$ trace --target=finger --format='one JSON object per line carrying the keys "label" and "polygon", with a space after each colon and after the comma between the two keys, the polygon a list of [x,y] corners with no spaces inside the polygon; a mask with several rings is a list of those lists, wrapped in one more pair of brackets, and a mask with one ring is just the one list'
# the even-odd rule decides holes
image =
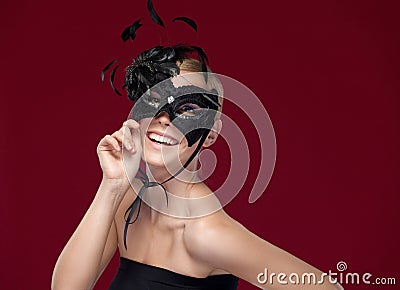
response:
{"label": "finger", "polygon": [[[124,145],[129,151],[134,152],[135,152],[135,145],[132,139],[132,135],[131,130],[129,127],[124,124],[124,125],[121,129],[123,136],[122,135]],[[136,129],[132,129],[133,131]]]}
{"label": "finger", "polygon": [[115,138],[110,135],[106,135],[101,141],[100,140],[99,147],[110,147],[115,150],[118,151],[120,151],[120,146]]}
{"label": "finger", "polygon": [[129,120],[125,121],[123,125],[128,127],[129,128],[134,129],[138,129],[139,127],[139,123],[132,119],[127,119]]}
{"label": "finger", "polygon": [[123,145],[127,150],[132,151],[133,145],[131,141],[130,140],[130,134],[129,129],[125,126],[124,125],[121,129],[115,132],[114,132],[112,136],[121,144],[123,144]]}
{"label": "finger", "polygon": [[132,139],[132,143],[134,143],[135,149],[135,151],[139,149],[140,151],[141,146],[141,142],[140,129],[135,129],[137,130],[133,130]]}

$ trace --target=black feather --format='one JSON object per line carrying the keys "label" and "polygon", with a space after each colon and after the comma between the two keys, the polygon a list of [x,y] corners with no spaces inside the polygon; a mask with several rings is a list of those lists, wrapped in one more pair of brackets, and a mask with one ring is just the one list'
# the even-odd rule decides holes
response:
{"label": "black feather", "polygon": [[163,63],[158,66],[157,69],[159,71],[165,74],[171,74],[175,76],[175,75],[179,74],[180,70],[178,66],[175,63],[171,62],[166,62],[168,63]]}
{"label": "black feather", "polygon": [[138,29],[143,25],[140,23],[140,19],[136,20],[132,25],[130,31],[130,35],[132,36],[130,36],[132,40],[133,41],[136,35],[137,28]]}
{"label": "black feather", "polygon": [[114,59],[114,60],[110,62],[110,63],[105,66],[101,73],[101,79],[103,83],[104,81],[105,72],[108,70],[109,70],[110,67],[118,61],[118,59]]}
{"label": "black feather", "polygon": [[130,37],[132,40],[133,41],[136,36],[136,33],[137,29],[141,27],[142,25],[140,22],[141,19],[138,19],[131,25],[125,28],[123,32],[121,33],[121,37],[124,42],[126,42]]}
{"label": "black feather", "polygon": [[182,62],[188,55],[192,53],[194,49],[192,47],[180,44],[178,44],[173,46],[175,52],[175,56],[178,61]]}
{"label": "black feather", "polygon": [[190,26],[197,32],[197,25],[194,20],[191,19],[187,17],[177,17],[172,20],[173,22],[178,21],[182,21],[186,23]]}
{"label": "black feather", "polygon": [[112,87],[113,90],[120,96],[122,96],[122,94],[115,88],[114,83],[114,79],[117,68],[118,70],[119,65],[117,65],[112,71],[110,75],[110,83]]}
{"label": "black feather", "polygon": [[208,82],[207,66],[206,63],[208,63],[208,58],[203,49],[197,46],[191,46],[197,53],[199,58],[200,64],[201,62],[202,72],[203,72],[206,74],[204,75],[206,83]]}
{"label": "black feather", "polygon": [[199,57],[200,59],[200,57],[204,59],[208,64],[208,61],[209,63],[208,58],[204,51],[201,47],[195,46],[191,46],[191,48],[193,48],[197,53]]}
{"label": "black feather", "polygon": [[121,34],[121,37],[124,42],[128,40],[130,36],[130,30],[131,26],[129,26],[125,28]]}
{"label": "black feather", "polygon": [[152,0],[148,0],[147,7],[151,17],[154,22],[159,25],[165,28],[165,26],[162,20],[155,10],[152,3]]}
{"label": "black feather", "polygon": [[156,52],[155,54],[150,56],[150,57],[153,62],[160,63],[168,61],[171,61],[175,56],[175,52],[173,48],[169,47],[165,47]]}

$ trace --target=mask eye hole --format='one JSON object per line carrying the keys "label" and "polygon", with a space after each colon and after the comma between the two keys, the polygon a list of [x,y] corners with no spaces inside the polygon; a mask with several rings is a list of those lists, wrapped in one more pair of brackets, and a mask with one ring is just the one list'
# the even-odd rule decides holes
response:
{"label": "mask eye hole", "polygon": [[144,98],[146,102],[147,103],[152,106],[156,108],[158,108],[160,106],[161,102],[161,98],[159,94],[155,92],[151,91],[152,92],[147,93]]}
{"label": "mask eye hole", "polygon": [[185,103],[178,107],[178,108],[176,111],[176,115],[179,117],[188,119],[193,118],[195,118],[203,114],[204,110],[203,108],[196,104],[190,103]]}

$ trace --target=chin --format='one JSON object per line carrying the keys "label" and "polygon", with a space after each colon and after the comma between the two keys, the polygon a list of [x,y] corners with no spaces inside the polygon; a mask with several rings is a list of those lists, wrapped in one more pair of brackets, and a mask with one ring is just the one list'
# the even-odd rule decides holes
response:
{"label": "chin", "polygon": [[145,151],[143,155],[145,161],[148,167],[152,170],[168,171],[171,175],[180,170],[192,154],[192,149],[188,152],[184,152],[180,151],[179,154],[177,151],[173,152],[168,152],[164,151],[164,152],[152,150],[150,148]]}
{"label": "chin", "polygon": [[147,165],[153,168],[157,168],[161,170],[165,170],[168,165],[168,169],[171,164],[178,163],[175,161],[179,160],[178,148],[173,148],[175,149],[171,151],[167,150],[172,148],[165,148],[165,146],[160,146],[160,148],[154,148],[153,144],[146,144],[152,141],[147,140],[145,143],[143,155],[144,160]]}
{"label": "chin", "polygon": [[144,160],[146,164],[152,168],[166,169],[165,168],[165,160],[160,156],[155,156],[155,154],[151,154],[147,153],[148,154],[144,154]]}

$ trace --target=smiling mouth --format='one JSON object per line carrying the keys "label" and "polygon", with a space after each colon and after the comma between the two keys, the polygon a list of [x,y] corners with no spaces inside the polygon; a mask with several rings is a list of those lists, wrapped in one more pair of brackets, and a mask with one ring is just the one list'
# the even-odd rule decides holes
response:
{"label": "smiling mouth", "polygon": [[178,144],[178,141],[172,138],[164,136],[158,135],[160,134],[152,133],[153,132],[149,133],[148,132],[147,136],[152,142],[168,146],[173,146]]}

